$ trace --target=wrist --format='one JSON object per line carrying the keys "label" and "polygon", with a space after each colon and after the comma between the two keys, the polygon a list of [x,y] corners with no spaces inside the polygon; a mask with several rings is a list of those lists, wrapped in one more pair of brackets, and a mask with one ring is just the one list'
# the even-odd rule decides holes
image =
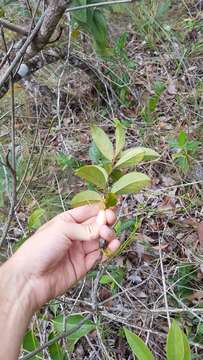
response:
{"label": "wrist", "polygon": [[[23,337],[26,331],[34,309],[32,303],[29,281],[28,283],[23,275],[23,274],[18,271],[18,267],[12,259],[8,261],[0,268],[0,316],[1,352],[0,359],[16,360],[18,356]],[[12,340],[12,346],[11,343],[11,338]]]}
{"label": "wrist", "polygon": [[18,271],[18,266],[14,266],[16,265],[10,258],[5,264],[0,267],[0,305],[2,309],[2,302],[4,306],[3,308],[12,313],[13,310],[18,311],[24,313],[25,317],[29,320],[32,316],[34,312],[34,306],[31,292],[31,288],[28,281],[23,273]]}

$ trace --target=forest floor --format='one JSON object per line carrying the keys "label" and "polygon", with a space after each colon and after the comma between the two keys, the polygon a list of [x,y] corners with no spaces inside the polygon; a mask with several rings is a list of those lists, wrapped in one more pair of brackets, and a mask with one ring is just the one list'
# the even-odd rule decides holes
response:
{"label": "forest floor", "polygon": [[[105,266],[97,288],[97,311],[94,316],[95,327],[92,333],[83,328],[84,336],[76,344],[71,359],[134,359],[123,334],[123,326],[129,328],[146,341],[157,360],[165,359],[166,336],[170,319],[175,318],[188,335],[194,359],[203,359],[203,236],[200,224],[203,220],[203,29],[203,1],[174,1],[170,7],[158,6],[156,1],[142,2],[110,14],[111,41],[115,55],[115,61],[96,58],[87,38],[81,37],[79,44],[72,35],[71,49],[86,60],[97,75],[96,82],[87,74],[65,63],[47,66],[36,75],[34,80],[41,84],[42,96],[35,90],[32,96],[20,85],[15,85],[18,178],[22,177],[31,153],[32,157],[27,176],[20,189],[21,202],[15,219],[11,224],[1,260],[11,255],[33,230],[32,221],[36,209],[43,209],[42,217],[34,221],[44,222],[65,209],[69,209],[72,196],[82,187],[82,183],[74,175],[74,170],[80,162],[89,162],[89,152],[94,157],[90,136],[90,124],[97,123],[113,138],[114,129],[113,119],[120,119],[127,129],[127,147],[142,145],[156,149],[161,159],[141,167],[152,179],[152,187],[138,194],[126,196],[120,200],[116,232],[125,245],[121,253]],[[54,321],[62,326],[63,319],[73,314],[91,314],[97,273],[96,269],[62,297],[49,303],[33,320],[30,328],[42,344],[48,340],[53,328]],[[9,136],[8,122],[9,114],[5,115],[10,105],[10,93],[1,101],[0,108],[2,114],[0,139],[1,157],[5,154]],[[9,207],[10,181],[4,169],[0,168],[2,192],[0,207],[0,220],[3,227]],[[50,100],[47,86],[56,91],[55,101]],[[46,349],[37,359],[51,359]],[[65,352],[67,343],[62,339],[61,344]]]}

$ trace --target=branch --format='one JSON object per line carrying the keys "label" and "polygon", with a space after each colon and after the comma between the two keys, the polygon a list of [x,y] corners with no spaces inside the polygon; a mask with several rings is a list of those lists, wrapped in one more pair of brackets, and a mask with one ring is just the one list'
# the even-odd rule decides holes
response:
{"label": "branch", "polygon": [[91,319],[91,315],[89,314],[75,326],[75,327],[68,331],[66,331],[60,334],[47,342],[43,345],[39,347],[39,348],[19,359],[20,360],[26,360],[30,359],[41,352],[48,347],[49,347],[60,340],[65,338],[71,335],[76,331],[80,329],[85,323],[86,321]]}
{"label": "branch", "polygon": [[[46,52],[41,52],[37,55],[36,55],[25,63],[22,63],[18,70],[17,74],[14,78],[14,82],[17,82],[28,76],[33,74],[47,65],[50,64],[56,63],[57,61],[66,59],[68,55],[68,50],[66,47],[60,48],[55,47],[47,50]],[[70,54],[69,59],[69,64],[84,71],[94,80],[100,78],[98,71],[92,66],[83,59],[79,57],[75,54]],[[9,86],[8,82],[5,82],[3,87],[0,90],[0,99],[4,96],[8,90]]]}
{"label": "branch", "polygon": [[2,26],[12,31],[22,35],[25,36],[27,36],[29,32],[24,28],[23,28],[18,25],[14,25],[16,24],[11,23],[5,19],[2,19],[1,17],[0,21],[0,25],[4,25]]}
{"label": "branch", "polygon": [[42,25],[39,32],[38,33],[31,46],[31,49],[29,49],[29,57],[38,52],[46,46],[53,34],[57,26],[68,6],[70,2],[70,0],[67,1],[63,0],[56,1],[54,0],[50,0],[49,4],[45,12],[45,13]]}
{"label": "branch", "polygon": [[26,52],[27,49],[30,44],[36,35],[40,28],[43,22],[44,16],[44,14],[38,21],[33,31],[32,31],[30,35],[24,43],[23,45],[12,62],[11,63],[4,75],[0,81],[0,90],[1,88],[7,80],[12,71],[14,70]]}

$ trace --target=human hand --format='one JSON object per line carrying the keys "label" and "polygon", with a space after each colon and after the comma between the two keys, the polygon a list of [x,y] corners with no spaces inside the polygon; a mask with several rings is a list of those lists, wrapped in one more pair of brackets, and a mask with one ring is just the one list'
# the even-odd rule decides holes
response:
{"label": "human hand", "polygon": [[115,222],[116,218],[115,213],[110,209],[101,211],[96,204],[91,206],[85,206],[65,212],[57,216],[43,226],[23,244],[9,261],[13,266],[13,272],[19,272],[29,286],[31,296],[32,306],[34,310],[38,309],[49,300],[63,293],[90,270],[100,258],[99,239],[101,238],[108,242],[108,248],[113,252],[117,250],[119,246],[119,242],[115,237],[115,233],[110,227]]}

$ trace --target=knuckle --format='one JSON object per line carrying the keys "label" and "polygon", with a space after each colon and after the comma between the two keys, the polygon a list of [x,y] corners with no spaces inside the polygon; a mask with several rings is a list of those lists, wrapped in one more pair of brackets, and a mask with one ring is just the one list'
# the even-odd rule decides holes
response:
{"label": "knuckle", "polygon": [[87,224],[87,235],[89,239],[89,240],[93,240],[95,239],[97,234],[96,235],[94,224]]}

